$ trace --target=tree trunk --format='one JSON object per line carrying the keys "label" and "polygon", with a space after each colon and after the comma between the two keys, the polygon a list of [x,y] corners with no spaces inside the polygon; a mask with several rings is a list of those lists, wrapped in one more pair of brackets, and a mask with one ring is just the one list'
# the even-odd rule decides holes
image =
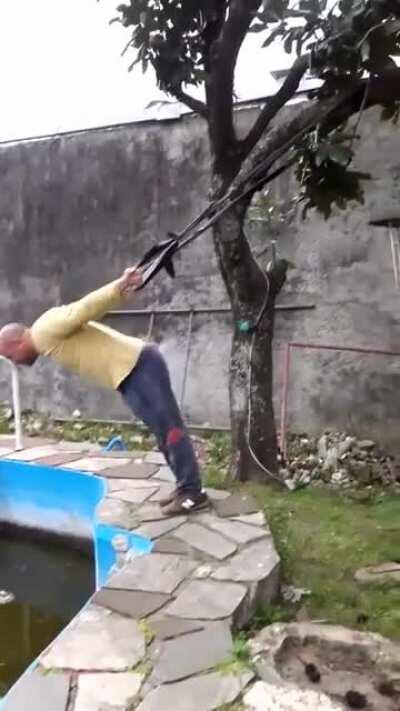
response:
{"label": "tree trunk", "polygon": [[[250,479],[262,481],[275,481],[278,468],[278,448],[273,406],[273,374],[272,351],[274,324],[274,307],[276,298],[285,281],[286,273],[286,262],[280,261],[264,274],[253,257],[243,229],[244,220],[249,201],[229,211],[214,227],[214,241],[222,274],[231,302],[234,325],[229,375],[230,408],[232,436],[232,449],[231,476],[234,480],[245,481]],[[256,329],[255,327],[261,313],[263,314]]]}

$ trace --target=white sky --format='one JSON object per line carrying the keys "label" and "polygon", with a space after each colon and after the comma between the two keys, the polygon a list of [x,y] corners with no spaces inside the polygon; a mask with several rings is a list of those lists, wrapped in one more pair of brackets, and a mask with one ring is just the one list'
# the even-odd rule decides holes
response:
{"label": "white sky", "polygon": [[[0,140],[46,134],[134,120],[151,100],[166,97],[157,90],[150,70],[144,77],[139,66],[131,74],[126,71],[133,57],[132,53],[121,58],[121,51],[129,38],[129,31],[118,24],[109,25],[109,20],[116,14],[115,8],[121,0],[5,0],[1,0],[0,17],[0,48],[1,86]],[[274,84],[267,70],[288,66],[289,58],[278,48],[260,49],[261,41],[259,34],[250,36],[243,48],[237,70],[236,89],[239,98],[244,99],[273,92]]]}

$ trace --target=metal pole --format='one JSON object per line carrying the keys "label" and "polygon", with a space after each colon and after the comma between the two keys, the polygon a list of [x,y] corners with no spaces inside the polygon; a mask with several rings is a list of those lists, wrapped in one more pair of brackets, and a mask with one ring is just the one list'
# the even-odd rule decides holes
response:
{"label": "metal pole", "polygon": [[181,393],[180,400],[180,407],[183,412],[183,410],[188,370],[190,354],[193,319],[194,312],[190,310],[189,314],[188,327],[187,332],[186,347],[185,362]]}
{"label": "metal pole", "polygon": [[[213,313],[218,314],[228,314],[232,312],[230,307],[222,307],[220,308],[204,308],[192,309],[188,308],[162,309],[155,309],[150,312],[159,315],[165,314],[168,315],[185,315],[191,312],[195,314],[209,314]],[[107,316],[149,316],[149,310],[145,309],[127,309],[125,310],[113,310],[108,312]],[[275,306],[275,311],[288,311],[313,310],[317,307],[315,304],[280,304]]]}
{"label": "metal pole", "polygon": [[284,352],[284,371],[283,392],[281,408],[281,416],[280,439],[280,448],[286,461],[287,455],[286,437],[287,423],[288,401],[289,384],[290,366],[290,359],[291,343],[287,343]]}
{"label": "metal pole", "polygon": [[14,416],[16,450],[19,451],[23,449],[22,434],[22,422],[20,398],[20,392],[19,377],[17,367],[8,359],[0,355],[0,359],[8,363],[11,369],[12,389],[13,412]]}
{"label": "metal pole", "polygon": [[155,313],[153,310],[150,315],[149,328],[148,326],[147,340],[150,341],[152,334],[154,326],[155,317]]}
{"label": "metal pole", "polygon": [[22,419],[21,412],[20,391],[20,387],[18,371],[15,365],[11,362],[12,382],[12,393],[14,417],[15,429],[16,450],[18,451],[23,449],[22,434]]}

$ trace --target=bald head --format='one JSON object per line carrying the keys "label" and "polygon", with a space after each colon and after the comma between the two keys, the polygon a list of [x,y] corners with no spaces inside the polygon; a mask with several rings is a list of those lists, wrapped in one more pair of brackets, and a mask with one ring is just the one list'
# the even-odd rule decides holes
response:
{"label": "bald head", "polygon": [[18,323],[9,323],[0,329],[0,355],[4,356],[16,364],[32,365],[38,357],[38,353],[34,347],[28,328],[22,324]]}

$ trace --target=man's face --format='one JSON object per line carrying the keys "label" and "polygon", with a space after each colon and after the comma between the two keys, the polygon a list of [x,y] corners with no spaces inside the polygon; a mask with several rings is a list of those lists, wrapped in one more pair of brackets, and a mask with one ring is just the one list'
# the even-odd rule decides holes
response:
{"label": "man's face", "polygon": [[3,339],[0,338],[0,355],[1,355],[7,358],[16,365],[32,366],[36,361],[38,356],[24,339],[13,340]]}

